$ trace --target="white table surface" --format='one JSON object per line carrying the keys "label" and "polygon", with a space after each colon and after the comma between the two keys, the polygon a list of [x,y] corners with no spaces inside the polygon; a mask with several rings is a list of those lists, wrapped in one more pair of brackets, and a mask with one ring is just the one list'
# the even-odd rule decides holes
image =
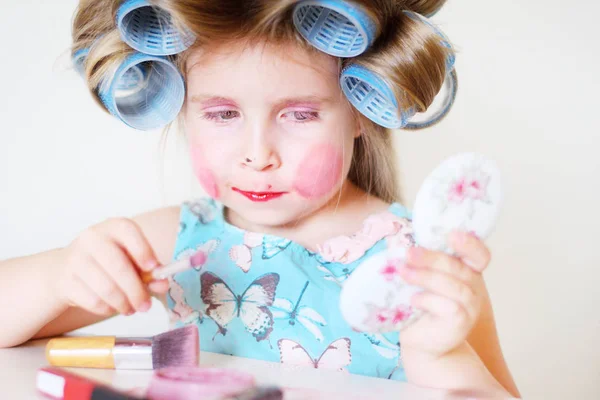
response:
{"label": "white table surface", "polygon": [[[449,399],[455,397],[437,390],[422,389],[408,384],[380,379],[323,370],[318,370],[302,367],[285,367],[280,364],[210,353],[201,353],[201,366],[210,366],[230,368],[251,372],[259,384],[272,384],[291,389],[285,399],[352,399],[356,398],[379,399],[413,399],[418,400]],[[37,369],[48,365],[45,356],[46,339],[27,343],[19,347],[8,349],[0,349],[0,399],[20,400],[43,399],[35,390],[35,377]],[[153,371],[122,371],[91,369],[68,369],[71,371],[115,387],[127,390],[147,387]]]}

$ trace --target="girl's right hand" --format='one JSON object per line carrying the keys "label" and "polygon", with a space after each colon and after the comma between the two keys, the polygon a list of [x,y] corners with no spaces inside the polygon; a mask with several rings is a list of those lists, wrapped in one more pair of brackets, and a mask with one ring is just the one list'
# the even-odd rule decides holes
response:
{"label": "girl's right hand", "polygon": [[151,308],[151,300],[148,288],[155,293],[167,293],[169,283],[165,280],[152,282],[147,286],[143,284],[139,274],[143,271],[150,271],[159,265],[153,250],[138,224],[129,219],[118,218],[105,221],[86,230],[63,251],[62,264],[57,266],[58,271],[55,282],[56,295],[69,306],[79,307],[95,314],[109,316],[116,312],[126,315],[133,315],[136,311],[145,312]]}

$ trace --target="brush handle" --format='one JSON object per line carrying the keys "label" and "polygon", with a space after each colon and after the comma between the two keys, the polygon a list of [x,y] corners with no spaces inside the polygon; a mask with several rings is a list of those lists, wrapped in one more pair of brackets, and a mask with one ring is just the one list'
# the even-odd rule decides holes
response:
{"label": "brush handle", "polygon": [[116,341],[116,337],[79,337],[77,338],[59,338],[50,340],[46,347],[46,357],[49,363],[54,366],[67,367],[98,368],[109,369],[115,369],[115,362],[113,353]]}
{"label": "brush handle", "polygon": [[158,280],[166,279],[178,273],[186,270],[192,268],[191,262],[191,258],[187,257],[185,258],[174,262],[167,265],[156,268],[151,271],[145,271],[140,274],[143,282],[147,284],[153,281]]}

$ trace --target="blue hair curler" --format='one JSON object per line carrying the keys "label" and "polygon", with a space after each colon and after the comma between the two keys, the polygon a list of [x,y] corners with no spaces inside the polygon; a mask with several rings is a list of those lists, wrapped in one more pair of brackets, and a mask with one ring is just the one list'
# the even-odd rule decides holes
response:
{"label": "blue hair curler", "polygon": [[[421,121],[410,121],[418,112],[413,108],[406,110],[399,110],[399,105],[389,84],[380,76],[366,68],[352,63],[341,72],[340,82],[343,92],[352,105],[364,115],[377,124],[390,129],[404,128],[413,130],[426,128],[438,122],[446,116],[454,104],[457,92],[457,77],[454,67],[456,59],[453,52],[449,52],[446,63],[447,76],[444,83],[447,93],[439,110]],[[445,47],[452,49],[450,42],[444,34],[426,19],[418,14],[408,11],[403,12],[411,18],[423,22],[433,29],[441,39],[441,44]]]}
{"label": "blue hair curler", "polygon": [[374,122],[386,128],[393,129],[405,128],[414,130],[421,129],[431,126],[443,119],[453,106],[457,92],[457,77],[454,69],[447,76],[444,84],[447,88],[447,93],[439,110],[422,121],[409,121],[417,114],[416,109],[400,110],[392,90],[386,81],[368,69],[356,64],[352,64],[344,69],[341,74],[340,81],[343,93],[353,106],[360,112]]}
{"label": "blue hair curler", "polygon": [[303,37],[316,48],[328,54],[338,57],[353,57],[364,53],[374,42],[377,31],[376,25],[370,16],[359,6],[350,2],[339,0],[305,0],[296,5],[293,12],[293,21],[296,28]]}
{"label": "blue hair curler", "polygon": [[119,8],[117,12],[117,24],[122,40],[135,50],[139,52],[151,55],[164,56],[177,54],[189,48],[195,42],[195,37],[191,32],[187,31],[182,32],[177,29],[173,23],[171,15],[163,9],[152,5],[146,0],[126,0]]}
{"label": "blue hair curler", "polygon": [[135,53],[125,59],[117,69],[112,78],[104,81],[99,88],[99,97],[110,113],[132,128],[140,130],[149,130],[162,127],[173,121],[181,110],[185,96],[185,86],[182,76],[175,66],[165,58],[139,53]]}
{"label": "blue hair curler", "polygon": [[456,71],[454,68],[446,78],[444,85],[446,88],[446,94],[443,100],[442,106],[435,112],[431,115],[427,115],[425,119],[421,121],[417,121],[413,117],[404,127],[404,129],[413,130],[423,129],[434,125],[443,119],[449,112],[454,104],[456,98],[458,87],[458,81]]}
{"label": "blue hair curler", "polygon": [[[135,91],[143,87],[144,83],[147,78],[148,69],[144,68],[142,64],[133,66],[126,71],[122,78],[117,84],[116,90],[119,93],[127,91]],[[90,48],[84,48],[75,53],[72,58],[74,67],[82,78],[85,74],[85,64]]]}
{"label": "blue hair curler", "polygon": [[73,66],[80,76],[83,76],[85,73],[85,63],[87,56],[89,52],[89,48],[85,48],[79,50],[73,54],[72,58]]}
{"label": "blue hair curler", "polygon": [[342,71],[340,81],[342,89],[346,97],[357,110],[374,122],[386,128],[395,129],[403,127],[408,123],[408,119],[414,115],[414,110],[408,110],[403,112],[398,110],[399,106],[397,102],[394,94],[389,85],[380,77],[368,69],[356,64],[351,64]]}

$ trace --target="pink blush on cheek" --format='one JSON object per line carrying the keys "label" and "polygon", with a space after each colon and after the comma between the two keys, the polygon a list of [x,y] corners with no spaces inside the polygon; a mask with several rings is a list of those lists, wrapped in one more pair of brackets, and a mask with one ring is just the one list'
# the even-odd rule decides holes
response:
{"label": "pink blush on cheek", "polygon": [[339,150],[334,146],[327,144],[314,146],[308,153],[300,164],[294,184],[294,188],[302,197],[310,199],[321,197],[329,193],[339,182],[341,176],[343,164],[343,160]]}
{"label": "pink blush on cheek", "polygon": [[219,192],[215,177],[211,171],[207,169],[196,169],[196,175],[200,183],[210,197],[217,199],[219,198]]}
{"label": "pink blush on cheek", "polygon": [[209,168],[205,166],[205,159],[203,154],[198,146],[193,146],[191,149],[191,158],[193,170],[195,175],[203,188],[207,193],[211,197],[215,199],[219,199],[219,192],[216,178],[212,172]]}

